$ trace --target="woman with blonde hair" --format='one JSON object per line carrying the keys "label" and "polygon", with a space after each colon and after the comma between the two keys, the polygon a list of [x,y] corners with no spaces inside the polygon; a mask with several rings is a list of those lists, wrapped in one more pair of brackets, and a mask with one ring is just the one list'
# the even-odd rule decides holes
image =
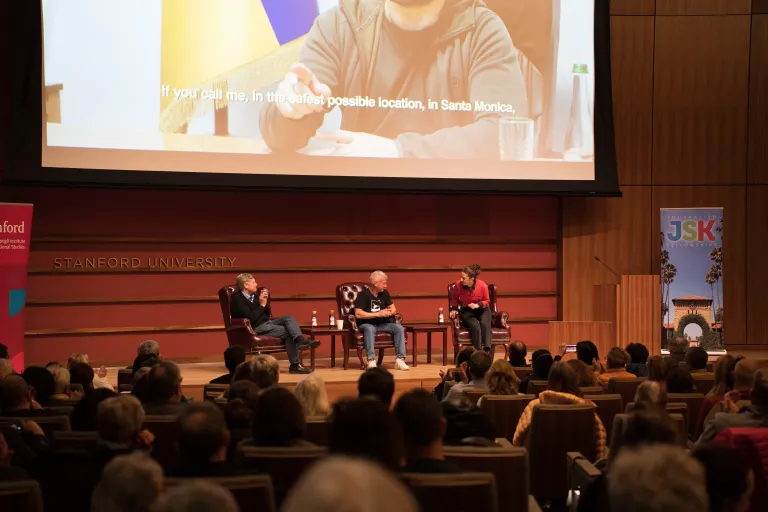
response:
{"label": "woman with blonde hair", "polygon": [[714,367],[714,385],[707,394],[707,396],[724,396],[725,394],[733,389],[733,382],[734,378],[733,373],[735,366],[736,357],[729,354],[718,357]]}
{"label": "woman with blonde hair", "polygon": [[513,368],[509,362],[503,359],[497,359],[492,364],[485,377],[486,385],[489,390],[488,394],[493,395],[514,395],[518,394],[518,387],[520,380],[517,376]]}
{"label": "woman with blonde hair", "polygon": [[295,386],[294,393],[301,404],[306,417],[327,416],[330,412],[330,407],[324,382],[322,378],[314,374],[310,374]]}
{"label": "woman with blonde hair", "polygon": [[648,378],[650,380],[659,382],[662,388],[666,391],[667,379],[669,375],[669,366],[666,359],[660,355],[654,355],[647,360]]}

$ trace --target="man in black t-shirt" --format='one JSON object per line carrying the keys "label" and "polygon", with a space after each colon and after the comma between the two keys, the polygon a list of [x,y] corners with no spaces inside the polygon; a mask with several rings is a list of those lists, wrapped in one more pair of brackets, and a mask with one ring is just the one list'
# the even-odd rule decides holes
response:
{"label": "man in black t-shirt", "polygon": [[395,321],[396,308],[387,290],[387,277],[385,273],[380,271],[376,271],[371,274],[368,287],[358,294],[354,307],[354,312],[359,330],[363,333],[368,362],[368,368],[376,368],[376,362],[374,346],[377,332],[387,332],[393,335],[396,352],[395,368],[399,370],[410,370],[405,361],[405,337],[404,328]]}

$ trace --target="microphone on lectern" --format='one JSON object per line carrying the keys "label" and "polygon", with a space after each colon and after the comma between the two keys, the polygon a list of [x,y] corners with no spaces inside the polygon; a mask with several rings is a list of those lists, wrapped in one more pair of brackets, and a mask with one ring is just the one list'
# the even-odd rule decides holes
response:
{"label": "microphone on lectern", "polygon": [[594,259],[597,261],[612,273],[618,278],[620,279],[620,275],[605,263],[602,261],[598,255],[594,255]]}

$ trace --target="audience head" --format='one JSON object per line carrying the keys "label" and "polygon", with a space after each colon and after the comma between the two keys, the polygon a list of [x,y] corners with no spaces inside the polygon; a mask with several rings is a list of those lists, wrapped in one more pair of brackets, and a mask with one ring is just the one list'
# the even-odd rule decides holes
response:
{"label": "audience head", "polygon": [[369,396],[374,396],[389,408],[391,405],[395,388],[394,377],[389,371],[382,367],[376,367],[365,370],[358,380],[358,391],[359,397]]}
{"label": "audience head", "polygon": [[179,367],[175,363],[168,361],[164,361],[152,367],[148,376],[148,390],[153,402],[164,403],[179,402],[181,395],[181,387],[182,379]]}
{"label": "audience head", "polygon": [[609,351],[606,360],[608,370],[609,369],[614,369],[621,368],[625,367],[628,362],[628,354],[622,348],[614,346]]}
{"label": "audience head", "polygon": [[624,427],[615,438],[612,438],[609,455],[609,461],[614,461],[619,454],[624,450],[646,445],[679,445],[680,440],[674,423],[665,410],[656,408],[646,409],[634,409],[627,417]]}
{"label": "audience head", "polygon": [[599,353],[597,348],[595,344],[588,340],[577,342],[576,347],[577,360],[578,359],[582,361],[588,365],[592,365],[595,360],[600,361]]}
{"label": "audience head", "polygon": [[709,510],[715,512],[747,512],[750,507],[750,500],[755,484],[754,474],[744,456],[737,451],[724,446],[712,445],[706,445],[696,448],[692,454],[704,467],[706,478],[706,486],[709,498],[710,506]]}
{"label": "audience head", "polygon": [[510,363],[503,359],[497,359],[491,364],[491,368],[486,375],[486,384],[489,389],[489,393],[493,395],[514,395],[518,393],[518,386],[520,381]]}
{"label": "audience head", "polygon": [[699,512],[709,509],[705,483],[705,474],[702,465],[694,459],[681,447],[669,445],[667,446],[643,446],[636,449],[623,450],[616,458],[607,477],[609,502],[611,509],[629,512]]}
{"label": "audience head", "polygon": [[70,374],[70,384],[80,384],[84,390],[88,390],[89,388],[93,388],[93,383],[94,373],[92,367],[87,363],[75,363],[71,365],[69,370]]}
{"label": "audience head", "polygon": [[718,358],[714,366],[714,385],[709,394],[713,396],[721,396],[733,389],[734,381],[734,372],[737,362],[741,359],[729,354],[725,354]]}
{"label": "audience head", "polygon": [[93,492],[91,500],[91,511],[96,512],[148,512],[161,493],[163,482],[163,471],[159,464],[144,452],[135,452],[128,455],[117,456],[107,463],[103,470],[100,481]]}
{"label": "audience head", "polygon": [[124,394],[110,397],[98,404],[97,413],[97,426],[100,439],[114,445],[125,447],[130,446],[135,442],[137,436],[142,429],[145,418],[145,414],[142,406],[138,399],[130,395]]}
{"label": "audience head", "polygon": [[467,367],[467,373],[471,380],[483,380],[490,368],[492,360],[490,354],[484,351],[475,351],[472,355],[469,363]]}
{"label": "audience head", "polygon": [[9,375],[0,382],[0,410],[6,415],[11,412],[19,410],[25,410],[30,408],[32,400],[32,396],[28,385],[22,376],[16,375]]}
{"label": "audience head", "polygon": [[10,360],[6,358],[2,358],[0,361],[0,381],[9,375],[14,374],[14,369]]}
{"label": "audience head", "polygon": [[70,421],[72,430],[83,431],[98,431],[97,425],[98,423],[97,413],[99,405],[104,401],[110,398],[118,396],[115,392],[108,388],[100,388],[86,394],[76,404],[70,417]]}
{"label": "audience head", "polygon": [[456,359],[456,367],[458,368],[461,364],[466,362],[468,366],[471,357],[475,350],[473,347],[466,347],[459,352]]}
{"label": "audience head", "polygon": [[306,417],[323,416],[327,416],[330,412],[330,407],[325,385],[323,379],[315,374],[310,374],[298,383],[293,391],[300,403]]}
{"label": "audience head", "polygon": [[630,355],[631,363],[636,364],[646,364],[649,356],[649,352],[646,346],[640,343],[633,342],[627,345],[626,352]]}
{"label": "audience head", "polygon": [[137,370],[132,377],[131,388],[131,394],[141,401],[143,403],[151,403],[153,399],[150,392],[149,385],[149,374],[152,368],[148,367],[142,367]]}
{"label": "audience head", "polygon": [[161,361],[157,355],[150,353],[146,354],[141,354],[136,357],[133,363],[132,370],[134,374],[141,368],[147,367],[150,368],[160,363]]}
{"label": "audience head", "polygon": [[634,400],[634,406],[636,410],[641,408],[662,411],[666,409],[668,401],[667,391],[662,387],[658,381],[646,380],[641,383],[637,388]]}
{"label": "audience head", "polygon": [[433,395],[424,389],[417,388],[402,395],[398,400],[393,411],[402,429],[406,448],[410,458],[423,458],[424,451],[435,445],[442,447],[442,441],[446,431],[446,424],[441,405]]}
{"label": "audience head", "polygon": [[184,479],[182,483],[172,487],[163,493],[152,508],[152,512],[205,512],[214,510],[218,512],[238,512],[240,507],[230,491],[220,485],[207,480],[199,479]]}
{"label": "audience head", "polygon": [[665,358],[660,355],[656,355],[649,358],[647,362],[648,375],[648,379],[661,382],[666,382],[669,374],[669,366]]}
{"label": "audience head", "polygon": [[329,450],[333,453],[368,458],[381,464],[392,471],[398,471],[402,462],[403,446],[402,432],[398,422],[387,406],[378,399],[370,398],[360,398],[351,400],[343,400],[334,404],[331,419]]}
{"label": "audience head", "polygon": [[304,512],[310,510],[314,512],[387,512],[394,510],[401,512],[417,512],[419,508],[413,496],[399,478],[375,464],[362,459],[339,456],[328,456],[312,465],[292,488],[282,508],[282,512]]}
{"label": "audience head", "polygon": [[231,385],[229,389],[228,400],[224,410],[225,417],[227,424],[230,429],[251,429],[256,410],[256,406],[260,390],[257,385],[250,381],[246,380],[241,380]]}
{"label": "audience head", "polygon": [[292,392],[282,386],[273,386],[261,392],[255,404],[253,424],[253,441],[256,446],[265,446],[288,447],[306,439],[306,420],[301,405]]}
{"label": "audience head", "polygon": [[689,342],[686,338],[682,337],[677,337],[672,339],[668,343],[668,349],[671,354],[685,354],[689,347]]}
{"label": "audience head", "polygon": [[220,462],[225,460],[230,436],[223,413],[218,406],[209,401],[204,401],[196,403],[192,403],[185,407],[178,418],[179,429],[177,438],[179,453],[184,463],[199,464],[209,462]]}
{"label": "audience head", "polygon": [[539,380],[548,380],[549,373],[554,361],[551,355],[548,351],[543,352],[539,356],[532,360],[533,377]]}
{"label": "audience head", "polygon": [[228,347],[224,352],[224,360],[225,366],[230,374],[234,374],[237,367],[246,360],[246,355],[245,351],[243,347],[237,345],[233,345]]}
{"label": "audience head", "polygon": [[55,390],[55,381],[52,374],[45,368],[37,366],[30,366],[25,369],[22,376],[27,383],[34,399],[36,401],[42,405],[49,405],[51,395],[53,395]]}
{"label": "audience head", "polygon": [[62,367],[49,367],[48,370],[52,375],[54,379],[54,394],[59,395],[65,394],[69,391],[70,379],[70,372],[66,369]]}
{"label": "audience head", "polygon": [[704,348],[697,346],[688,349],[685,356],[685,362],[689,370],[701,370],[706,369],[709,356]]}
{"label": "audience head", "polygon": [[576,374],[570,366],[564,362],[559,361],[552,364],[548,378],[548,390],[564,393],[567,393],[578,396],[579,392],[577,382]]}
{"label": "audience head", "polygon": [[148,355],[153,355],[159,358],[160,352],[160,347],[158,342],[154,340],[147,340],[138,345],[137,351],[137,356]]}
{"label": "audience head", "polygon": [[760,361],[749,359],[741,359],[733,366],[732,388],[738,390],[751,390],[755,379],[755,375],[762,365]]}
{"label": "audience head", "polygon": [[754,377],[754,381],[751,394],[751,400],[752,404],[763,409],[764,411],[768,411],[768,369],[762,368],[755,373]]}
{"label": "audience head", "polygon": [[0,343],[0,359],[7,359],[9,358],[9,354],[8,347],[4,344]]}
{"label": "audience head", "polygon": [[576,359],[570,359],[564,363],[569,366],[575,372],[578,387],[590,387],[595,385],[593,376],[594,374],[592,367],[580,360]]}
{"label": "audience head", "polygon": [[238,365],[233,375],[232,380],[233,383],[239,380],[249,380],[254,383],[261,389],[266,389],[278,383],[279,379],[279,362],[273,356],[266,354],[260,354]]}
{"label": "audience head", "polygon": [[88,354],[73,353],[69,357],[67,363],[67,369],[69,370],[73,364],[80,363],[84,363],[89,364],[89,358]]}
{"label": "audience head", "polygon": [[695,382],[693,378],[687,370],[678,366],[675,366],[669,370],[667,381],[667,391],[670,393],[693,393],[695,389]]}
{"label": "audience head", "polygon": [[58,368],[63,368],[63,366],[59,363],[55,361],[49,361],[45,366],[45,368],[51,370],[49,369]]}
{"label": "audience head", "polygon": [[515,340],[510,344],[509,349],[509,354],[510,364],[515,367],[521,367],[526,366],[527,347],[526,347],[525,343],[520,340]]}

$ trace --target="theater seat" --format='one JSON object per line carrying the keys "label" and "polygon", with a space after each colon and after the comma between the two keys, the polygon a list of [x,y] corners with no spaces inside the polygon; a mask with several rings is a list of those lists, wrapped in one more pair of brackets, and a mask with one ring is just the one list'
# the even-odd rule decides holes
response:
{"label": "theater seat", "polygon": [[688,434],[693,438],[696,429],[696,425],[703,402],[705,398],[703,394],[699,393],[670,393],[668,396],[668,402],[671,406],[672,403],[682,403],[686,404],[686,421],[688,428]]}
{"label": "theater seat", "polygon": [[329,446],[330,426],[330,421],[328,417],[320,417],[316,416],[306,418],[307,431],[306,440],[318,446],[325,447]]}
{"label": "theater seat", "polygon": [[37,481],[31,480],[0,482],[0,512],[43,512],[44,508],[41,490]]}
{"label": "theater seat", "polygon": [[638,377],[634,378],[616,378],[610,379],[607,391],[608,394],[617,394],[621,395],[623,404],[627,404],[634,401],[637,388],[644,381],[648,379],[645,377]]}
{"label": "theater seat", "polygon": [[[495,351],[495,347],[500,345],[504,348],[505,354],[505,359],[509,360],[508,348],[511,341],[511,327],[507,323],[509,316],[508,312],[498,311],[497,298],[497,290],[495,284],[488,284],[491,313],[492,313],[492,333],[491,350]],[[457,315],[451,322],[453,336],[454,354],[454,362],[462,346],[473,346],[470,333],[467,327],[462,322],[460,315]],[[455,282],[448,285],[447,290],[448,305],[450,310],[451,297],[455,286]],[[490,356],[493,358],[493,351]]]}
{"label": "theater seat", "polygon": [[531,380],[528,382],[527,393],[538,397],[541,392],[548,390],[548,382],[545,380]]}
{"label": "theater seat", "polygon": [[66,448],[81,449],[96,445],[98,442],[98,433],[94,431],[57,431],[53,433],[53,445],[54,449],[61,449]]}
{"label": "theater seat", "polygon": [[[257,475],[249,475],[225,477],[210,477],[197,479],[219,485],[230,491],[238,504],[240,511],[274,512],[276,508],[274,491],[271,478],[267,475],[261,474]],[[188,480],[183,478],[165,478],[164,483],[167,489],[183,483]]]}
{"label": "theater seat", "polygon": [[62,415],[60,416],[46,416],[24,417],[4,417],[0,418],[0,426],[9,426],[27,420],[32,420],[39,425],[49,440],[53,438],[53,433],[59,431],[70,431],[70,419],[68,415]]}
{"label": "theater seat", "polygon": [[597,408],[596,412],[602,423],[606,431],[607,441],[610,442],[610,437],[612,433],[612,427],[615,415],[623,413],[623,404],[621,396],[617,394],[602,394],[598,395],[585,395],[584,398],[593,402]]}
{"label": "theater seat", "polygon": [[499,510],[497,498],[495,476],[491,473],[464,473],[444,474],[404,473],[400,476],[410,489],[423,511],[472,511],[495,512]]}
{"label": "theater seat", "polygon": [[127,392],[131,392],[131,387],[133,376],[133,372],[132,368],[122,368],[118,370],[117,377],[118,389],[116,390],[120,393]]}
{"label": "theater seat", "polygon": [[727,428],[712,441],[713,444],[721,444],[736,450],[742,454],[748,462],[754,474],[755,485],[751,500],[750,512],[762,512],[768,509],[768,428]]}
{"label": "theater seat", "polygon": [[172,469],[177,462],[178,456],[176,442],[178,435],[178,416],[174,415],[146,415],[143,427],[148,430],[155,436],[155,440],[153,444],[152,455],[155,460],[166,470]]}
{"label": "theater seat", "polygon": [[240,445],[238,456],[239,462],[249,469],[253,469],[271,476],[275,494],[275,499],[278,505],[283,501],[292,487],[310,465],[328,453],[328,448],[316,446],[298,447],[266,447],[246,446]]}
{"label": "theater seat", "polygon": [[523,412],[527,406],[535,397],[529,393],[524,395],[486,395],[482,402],[482,409],[492,426],[495,438],[505,438],[511,442],[518,424]]}
{"label": "theater seat", "polygon": [[203,400],[214,401],[218,398],[225,392],[229,389],[230,385],[228,384],[211,384],[209,383],[204,385],[203,394]]}

